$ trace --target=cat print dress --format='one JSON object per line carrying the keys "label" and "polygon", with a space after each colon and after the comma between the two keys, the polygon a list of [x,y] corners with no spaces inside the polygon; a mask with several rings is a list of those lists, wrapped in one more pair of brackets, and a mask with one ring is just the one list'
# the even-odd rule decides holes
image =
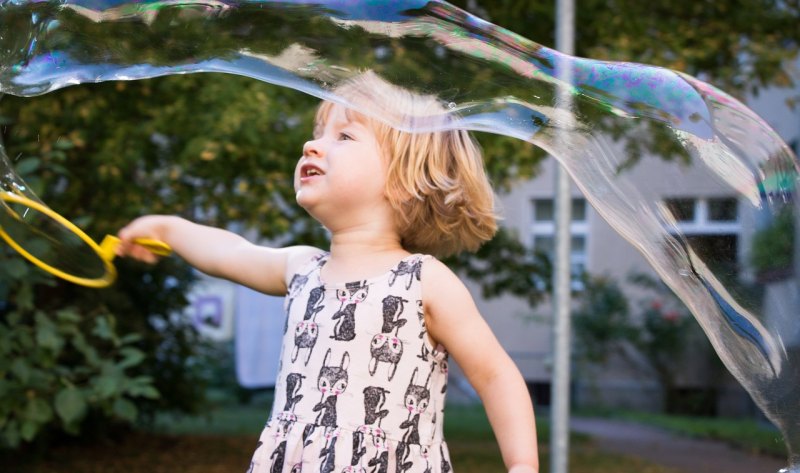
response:
{"label": "cat print dress", "polygon": [[285,303],[287,317],[272,411],[255,450],[248,473],[446,473],[452,470],[442,428],[447,379],[447,354],[441,346],[433,348],[425,328],[421,289],[421,269],[426,256],[414,255],[406,257],[385,274],[369,279],[341,284],[325,284],[319,273],[331,255],[324,253],[313,258],[292,277]]}

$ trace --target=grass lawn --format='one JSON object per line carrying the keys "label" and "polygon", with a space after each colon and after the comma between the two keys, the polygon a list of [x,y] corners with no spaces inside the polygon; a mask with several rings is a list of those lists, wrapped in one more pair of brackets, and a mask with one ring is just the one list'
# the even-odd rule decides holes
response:
{"label": "grass lawn", "polygon": [[[208,416],[196,418],[180,418],[165,416],[159,419],[154,432],[138,432],[92,445],[63,445],[49,450],[44,459],[37,462],[14,465],[8,473],[44,473],[228,473],[245,471],[267,414],[267,407],[230,406],[213,410]],[[491,473],[504,471],[500,453],[482,408],[455,406],[447,410],[446,435],[452,458],[454,471],[458,473]],[[570,473],[673,473],[673,470],[657,467],[639,460],[598,452],[585,437],[577,436],[572,439]],[[541,472],[549,471],[547,448],[548,432],[546,423],[539,423]]]}

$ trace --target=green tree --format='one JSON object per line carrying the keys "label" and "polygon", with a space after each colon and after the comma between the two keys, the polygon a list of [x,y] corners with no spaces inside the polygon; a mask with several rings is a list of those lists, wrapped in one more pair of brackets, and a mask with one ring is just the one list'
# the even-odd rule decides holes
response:
{"label": "green tree", "polygon": [[[645,2],[634,0],[585,0],[576,3],[576,56],[594,59],[635,62],[665,67],[699,77],[734,95],[738,95],[767,86],[794,87],[790,62],[796,59],[800,42],[800,31],[797,27],[800,16],[800,2],[793,0],[778,2],[770,0],[699,1],[687,0],[656,0]],[[453,4],[472,10],[475,14],[543,45],[554,47],[555,29],[555,3],[521,0],[454,0]]]}

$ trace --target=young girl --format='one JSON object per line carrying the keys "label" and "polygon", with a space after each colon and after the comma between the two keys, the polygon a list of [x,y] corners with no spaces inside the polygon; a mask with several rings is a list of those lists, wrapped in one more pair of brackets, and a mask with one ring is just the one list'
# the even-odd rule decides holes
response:
{"label": "young girl", "polygon": [[302,246],[275,249],[253,245],[238,235],[169,216],[148,216],[137,219],[118,232],[123,244],[118,252],[152,263],[157,257],[131,242],[138,237],[156,238],[170,244],[176,253],[201,271],[274,295],[285,295],[287,316],[273,408],[250,464],[249,472],[400,472],[416,473],[453,471],[442,429],[449,354],[454,358],[481,397],[510,473],[538,472],[538,456],[532,404],[523,378],[481,317],[467,289],[454,273],[430,254],[441,256],[476,248],[496,232],[493,196],[477,145],[466,131],[404,133],[353,109],[373,108],[394,121],[423,116],[443,116],[444,109],[435,98],[410,93],[391,85],[371,73],[363,73],[335,91],[355,108],[323,102],[318,110],[313,138],[305,144],[294,175],[297,202],[331,233],[330,251]]}

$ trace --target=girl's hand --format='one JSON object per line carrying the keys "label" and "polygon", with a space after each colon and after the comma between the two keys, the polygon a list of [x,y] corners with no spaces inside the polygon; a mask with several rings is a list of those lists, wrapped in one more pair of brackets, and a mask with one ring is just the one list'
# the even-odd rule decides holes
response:
{"label": "girl's hand", "polygon": [[128,257],[151,264],[155,263],[161,258],[143,246],[134,243],[134,239],[146,238],[164,241],[165,227],[168,221],[165,217],[153,215],[137,218],[121,229],[118,233],[121,243],[115,250],[117,256]]}

